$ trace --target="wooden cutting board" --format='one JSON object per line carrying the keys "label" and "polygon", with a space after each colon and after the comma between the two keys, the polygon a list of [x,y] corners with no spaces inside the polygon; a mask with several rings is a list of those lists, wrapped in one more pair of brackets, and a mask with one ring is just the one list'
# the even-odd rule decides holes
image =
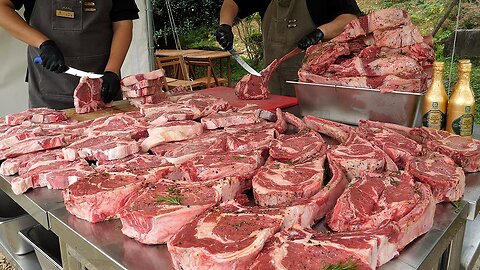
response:
{"label": "wooden cutting board", "polygon": [[85,121],[99,118],[101,117],[113,115],[119,113],[123,113],[133,111],[138,111],[139,109],[134,106],[129,104],[127,100],[120,100],[122,101],[117,101],[113,102],[112,107],[97,111],[89,113],[81,114],[76,113],[74,108],[64,110],[69,117],[75,120],[80,121]]}

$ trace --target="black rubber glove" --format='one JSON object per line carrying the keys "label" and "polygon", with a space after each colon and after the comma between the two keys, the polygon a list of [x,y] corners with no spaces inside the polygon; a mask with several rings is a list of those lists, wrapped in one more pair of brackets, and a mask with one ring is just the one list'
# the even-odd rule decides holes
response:
{"label": "black rubber glove", "polygon": [[102,100],[106,103],[112,102],[119,92],[120,88],[120,80],[119,76],[115,73],[110,71],[105,71],[103,76],[102,77],[103,82],[102,86],[101,93]]}
{"label": "black rubber glove", "polygon": [[65,63],[64,57],[62,53],[53,40],[47,40],[40,45],[40,56],[42,60],[42,66],[53,72],[60,73],[64,72],[68,69]]}
{"label": "black rubber glove", "polygon": [[233,35],[232,28],[230,25],[226,24],[222,24],[218,26],[216,33],[216,38],[217,42],[221,45],[223,49],[228,50],[232,49],[233,45],[234,36]]}
{"label": "black rubber glove", "polygon": [[302,49],[303,50],[307,49],[310,46],[314,45],[318,43],[323,39],[324,35],[324,33],[319,29],[317,28],[303,38],[298,42],[298,48]]}

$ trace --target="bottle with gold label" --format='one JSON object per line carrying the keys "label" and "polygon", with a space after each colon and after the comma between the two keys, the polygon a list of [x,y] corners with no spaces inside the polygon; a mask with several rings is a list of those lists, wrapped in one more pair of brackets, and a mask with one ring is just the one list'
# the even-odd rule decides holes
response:
{"label": "bottle with gold label", "polygon": [[446,130],[461,136],[468,137],[472,137],[473,133],[475,102],[474,94],[470,84],[470,78],[472,67],[470,60],[460,60],[458,67],[458,80],[450,97],[447,110],[447,125]]}
{"label": "bottle with gold label", "polygon": [[425,95],[424,100],[422,111],[422,118],[423,126],[430,128],[437,129],[445,129],[448,98],[443,82],[444,64],[443,62],[433,62],[433,76],[431,84],[428,89]]}

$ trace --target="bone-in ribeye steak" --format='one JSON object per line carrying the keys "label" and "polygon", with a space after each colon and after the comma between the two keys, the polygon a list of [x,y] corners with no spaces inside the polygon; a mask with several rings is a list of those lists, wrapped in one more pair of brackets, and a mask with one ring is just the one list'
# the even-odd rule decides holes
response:
{"label": "bone-in ribeye steak", "polygon": [[13,145],[29,138],[30,138],[42,135],[45,133],[41,127],[37,126],[25,126],[19,125],[21,126],[14,126],[10,128],[4,132],[0,135],[0,149],[4,149],[8,148]]}
{"label": "bone-in ribeye steak", "polygon": [[[249,270],[272,269],[302,269],[306,270],[329,269],[373,269],[392,259],[397,254],[395,240],[399,230],[393,225],[387,225],[386,227],[359,232],[339,233],[330,234],[317,232],[309,229],[304,229],[298,226],[291,229],[282,231],[278,233],[269,241],[250,267]],[[355,268],[347,268],[351,266]]]}
{"label": "bone-in ribeye steak", "polygon": [[145,152],[154,147],[162,143],[181,141],[187,140],[199,136],[203,133],[203,126],[199,123],[194,121],[188,120],[183,121],[177,121],[169,122],[161,126],[148,129],[149,137],[144,140],[141,144],[141,149]]}
{"label": "bone-in ribeye steak", "polygon": [[97,166],[94,170],[101,172],[118,172],[127,171],[132,172],[146,170],[154,168],[166,167],[171,165],[166,159],[160,156],[151,155],[143,154],[134,154],[125,158],[117,160],[107,161],[97,161]]}
{"label": "bone-in ribeye steak", "polygon": [[47,108],[34,108],[18,113],[10,114],[5,116],[5,123],[11,126],[15,125],[19,125],[26,121],[30,121],[34,123],[48,124],[49,123],[56,123],[68,120],[68,118],[65,112]]}
{"label": "bone-in ribeye steak", "polygon": [[325,149],[325,143],[321,136],[313,131],[308,132],[304,132],[300,134],[285,135],[283,134],[278,137],[278,139],[273,140],[270,144],[270,156],[274,159],[282,162],[299,163],[307,161],[311,159],[320,153]]}
{"label": "bone-in ribeye steak", "polygon": [[13,145],[9,148],[2,150],[0,154],[0,160],[5,160],[3,159],[11,158],[30,153],[32,153],[44,150],[58,148],[66,145],[65,136],[63,135],[52,135],[50,136],[40,136],[29,138],[18,143]]}
{"label": "bone-in ribeye steak", "polygon": [[212,96],[205,96],[201,97],[197,96],[192,96],[194,97],[189,97],[179,98],[178,103],[190,106],[196,108],[201,111],[201,116],[204,117],[216,112],[222,111],[226,111],[232,109],[232,106],[226,101],[220,98]]}
{"label": "bone-in ribeye steak", "polygon": [[437,153],[430,153],[426,156],[414,157],[407,162],[405,170],[413,176],[417,180],[430,186],[431,189],[437,203],[445,201],[457,201],[463,196],[465,189],[465,175],[463,169],[457,166],[452,159],[444,155]]}
{"label": "bone-in ribeye steak", "polygon": [[139,145],[135,140],[131,139],[105,135],[105,136],[88,137],[78,141],[62,149],[65,159],[69,161],[73,161],[79,158],[95,161],[96,160],[113,160],[120,159],[139,152]]}
{"label": "bone-in ribeye steak", "polygon": [[274,138],[275,134],[275,130],[271,128],[270,129],[266,128],[266,129],[255,131],[240,131],[233,134],[229,133],[226,138],[226,147],[228,151],[235,152],[248,152],[253,150],[262,149],[267,149],[269,145]]}
{"label": "bone-in ribeye steak", "polygon": [[25,168],[29,162],[33,160],[37,160],[42,158],[51,159],[51,156],[61,159],[63,159],[63,155],[60,149],[56,149],[54,150],[50,150],[27,154],[19,156],[14,158],[10,158],[2,162],[0,168],[0,174],[7,176],[14,175],[18,173],[22,174],[26,171],[21,172],[21,170]]}
{"label": "bone-in ribeye steak", "polygon": [[82,114],[100,110],[112,106],[112,103],[106,103],[102,100],[101,96],[101,92],[103,80],[101,79],[93,79],[86,77],[82,77],[79,82],[79,83],[74,91],[74,104],[76,113]]}
{"label": "bone-in ribeye steak", "polygon": [[146,105],[142,107],[142,112],[149,121],[154,125],[162,125],[170,121],[174,121],[191,120],[197,119],[201,116],[201,112],[198,108],[188,105],[175,103],[167,101],[163,101],[165,102],[150,105]]}
{"label": "bone-in ribeye steak", "polygon": [[130,200],[120,214],[122,225],[122,233],[144,244],[161,244],[165,243],[186,224],[193,220],[198,215],[209,209],[220,201],[220,194],[215,188],[209,185],[177,182],[166,180],[162,180],[148,185]]}
{"label": "bone-in ribeye steak", "polygon": [[328,218],[328,225],[335,231],[343,232],[348,231],[359,231],[367,229],[378,228],[389,222],[393,222],[399,225],[400,233],[397,242],[397,247],[399,251],[416,238],[430,230],[433,224],[433,219],[435,211],[435,201],[429,187],[422,183],[414,182],[413,178],[407,173],[385,172],[387,173],[364,173],[361,178],[351,184],[340,197]]}
{"label": "bone-in ribeye steak", "polygon": [[105,135],[131,138],[137,140],[144,137],[148,136],[147,130],[149,126],[147,122],[142,119],[136,118],[126,114],[117,114],[112,116],[99,118],[93,121],[86,130],[85,134],[92,137],[97,136]]}
{"label": "bone-in ribeye steak", "polygon": [[186,225],[171,239],[167,243],[168,250],[171,254],[175,268],[184,270],[205,269],[246,269],[253,261],[264,245],[275,233],[279,231],[283,218],[282,211],[277,209],[267,209],[256,207],[247,207],[241,206],[235,203],[227,203],[221,205],[206,213],[200,216],[192,222]]}
{"label": "bone-in ribeye steak", "polygon": [[256,203],[261,206],[273,206],[290,205],[300,198],[308,198],[319,192],[323,187],[325,154],[309,162],[293,165],[291,165],[275,161],[270,161],[256,173],[252,181],[252,185]]}
{"label": "bone-in ribeye steak", "polygon": [[92,174],[87,177],[81,179],[63,191],[64,202],[68,212],[77,217],[88,221],[94,223],[118,217],[119,212],[128,200],[137,192],[138,192],[145,183],[145,177],[123,172],[117,173],[98,173]]}
{"label": "bone-in ribeye steak", "polygon": [[227,112],[216,112],[218,113],[213,113],[208,116],[201,119],[201,122],[205,128],[210,130],[238,125],[247,124],[252,124],[257,123],[261,121],[257,114],[253,113],[249,113]]}

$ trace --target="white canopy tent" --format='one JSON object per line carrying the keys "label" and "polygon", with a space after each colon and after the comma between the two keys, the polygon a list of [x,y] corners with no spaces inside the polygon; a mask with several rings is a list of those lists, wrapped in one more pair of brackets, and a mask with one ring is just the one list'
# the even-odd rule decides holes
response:
{"label": "white canopy tent", "polygon": [[[0,66],[0,116],[15,112],[19,112],[28,108],[28,96],[27,83],[25,83],[26,67],[26,45],[12,37],[2,29],[0,29],[0,58],[2,62]],[[153,15],[150,0],[135,0],[140,11],[139,14],[140,18],[134,21],[134,33],[132,43],[122,68],[122,76],[139,73],[146,72],[154,69],[154,54],[153,35]],[[23,10],[19,12],[23,14]]]}

